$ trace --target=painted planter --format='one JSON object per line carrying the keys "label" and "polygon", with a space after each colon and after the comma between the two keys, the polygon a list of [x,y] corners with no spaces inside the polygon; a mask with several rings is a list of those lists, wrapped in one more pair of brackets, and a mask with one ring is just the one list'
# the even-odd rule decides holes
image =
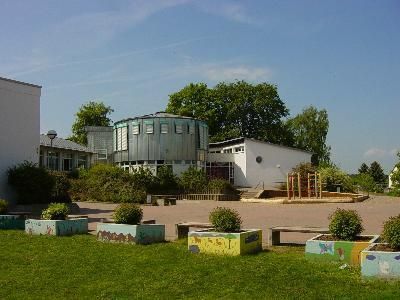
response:
{"label": "painted planter", "polygon": [[381,251],[377,251],[372,249],[376,244],[372,244],[365,249],[361,253],[361,272],[362,276],[368,277],[387,278],[400,278],[400,251],[394,252]]}
{"label": "painted planter", "polygon": [[97,223],[97,240],[105,242],[114,242],[134,244],[149,244],[154,243],[161,242],[165,241],[165,225],[161,224],[149,224],[131,225],[125,224],[103,223]]}
{"label": "painted planter", "polygon": [[77,219],[59,220],[45,220],[29,219],[25,221],[25,232],[31,235],[50,235],[63,236],[77,234],[88,234],[88,218],[75,218]]}
{"label": "painted planter", "polygon": [[360,235],[363,237],[371,237],[368,241],[357,242],[353,241],[330,241],[318,240],[318,238],[323,235],[322,233],[306,242],[305,253],[306,258],[311,259],[327,261],[336,261],[346,263],[352,265],[360,265],[360,255],[361,251],[368,247],[372,243],[376,242],[380,235]]}
{"label": "painted planter", "polygon": [[232,255],[240,255],[262,251],[262,230],[256,229],[244,230],[238,233],[227,233],[217,232],[209,230],[192,231],[188,233],[188,250],[193,253],[206,253]]}
{"label": "painted planter", "polygon": [[0,215],[0,229],[25,229],[25,217],[24,217],[20,215]]}

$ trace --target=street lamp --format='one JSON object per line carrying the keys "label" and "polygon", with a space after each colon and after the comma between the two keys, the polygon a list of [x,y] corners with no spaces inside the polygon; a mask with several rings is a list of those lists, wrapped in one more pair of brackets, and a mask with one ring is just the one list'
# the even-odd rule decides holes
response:
{"label": "street lamp", "polygon": [[47,134],[47,135],[51,141],[51,146],[52,148],[52,144],[54,139],[57,135],[57,132],[54,130],[49,130]]}

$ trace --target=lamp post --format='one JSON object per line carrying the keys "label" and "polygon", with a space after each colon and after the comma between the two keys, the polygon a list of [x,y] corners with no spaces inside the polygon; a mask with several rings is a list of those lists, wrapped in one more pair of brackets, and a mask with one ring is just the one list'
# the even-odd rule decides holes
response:
{"label": "lamp post", "polygon": [[52,148],[52,144],[54,139],[57,135],[57,132],[54,130],[49,130],[47,134],[47,135],[51,141],[51,146]]}
{"label": "lamp post", "polygon": [[[54,130],[49,130],[47,134],[47,135],[51,142],[51,147],[52,149],[52,145],[53,141],[57,135],[57,132]],[[51,159],[52,163],[53,166],[53,156]],[[48,160],[47,167],[49,167],[49,162]]]}

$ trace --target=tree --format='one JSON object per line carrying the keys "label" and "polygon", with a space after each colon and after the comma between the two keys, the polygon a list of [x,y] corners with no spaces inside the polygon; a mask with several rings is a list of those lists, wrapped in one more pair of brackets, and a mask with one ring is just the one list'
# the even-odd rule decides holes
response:
{"label": "tree", "polygon": [[356,175],[354,179],[354,183],[359,186],[359,188],[363,191],[368,193],[371,192],[376,191],[378,188],[373,178],[370,174],[364,172],[360,172],[360,174]]}
{"label": "tree", "polygon": [[85,130],[85,126],[110,126],[112,120],[108,117],[114,110],[109,106],[105,106],[104,102],[98,102],[90,101],[80,107],[79,111],[76,113],[76,117],[74,122],[72,126],[72,136],[68,138],[70,140],[80,144],[87,145],[87,134]]}
{"label": "tree", "polygon": [[375,162],[371,163],[369,170],[369,173],[374,180],[376,184],[385,184],[386,182],[386,175],[385,175],[381,166],[378,162],[374,161]]}
{"label": "tree", "polygon": [[166,111],[170,113],[194,117],[208,122],[210,138],[212,142],[241,137],[254,138],[275,143],[286,144],[289,139],[289,135],[283,119],[289,113],[284,103],[279,97],[276,86],[266,83],[262,83],[253,85],[244,81],[239,81],[232,83],[219,83],[213,88],[208,88],[206,84],[202,83],[196,84],[191,83],[179,91],[169,96],[169,100]]}
{"label": "tree", "polygon": [[364,163],[362,163],[362,164],[358,170],[359,174],[369,174],[369,167]]}
{"label": "tree", "polygon": [[326,139],[329,127],[329,123],[327,111],[324,109],[318,111],[315,107],[311,106],[304,109],[301,113],[287,121],[287,125],[293,136],[294,142],[293,146],[315,153],[314,159],[314,163],[318,165],[321,163],[329,163],[330,159],[330,151],[331,147],[326,144]]}

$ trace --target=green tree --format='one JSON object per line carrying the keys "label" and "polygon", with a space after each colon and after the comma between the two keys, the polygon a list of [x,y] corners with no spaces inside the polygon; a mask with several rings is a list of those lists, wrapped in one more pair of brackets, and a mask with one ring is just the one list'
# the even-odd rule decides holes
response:
{"label": "green tree", "polygon": [[369,166],[368,168],[367,164],[363,163],[362,164],[358,170],[359,174],[369,174]]}
{"label": "green tree", "polygon": [[315,107],[311,106],[304,109],[301,113],[287,121],[287,125],[293,136],[294,142],[293,146],[309,151],[314,153],[313,162],[318,165],[321,163],[329,163],[330,159],[330,151],[331,147],[326,144],[326,139],[329,127],[328,112],[324,109],[318,111]]}
{"label": "green tree", "polygon": [[378,162],[374,161],[375,162],[371,163],[369,170],[369,174],[371,175],[374,180],[376,184],[385,184],[386,182],[386,175],[385,175],[381,166]]}
{"label": "green tree", "polygon": [[186,193],[197,193],[202,192],[207,188],[208,180],[206,175],[204,171],[191,166],[189,169],[182,173],[180,177],[180,182],[182,187]]}
{"label": "green tree", "polygon": [[320,175],[323,183],[325,187],[324,189],[331,192],[336,192],[338,186],[342,192],[353,192],[354,188],[353,183],[349,175],[348,175],[336,166],[329,166],[327,167],[319,168]]}
{"label": "green tree", "polygon": [[360,189],[365,192],[369,193],[377,190],[377,187],[375,182],[373,178],[370,174],[366,173],[361,173],[357,175],[356,175],[354,179],[354,181],[355,185],[359,186]]}
{"label": "green tree", "polygon": [[169,96],[169,102],[166,109],[167,112],[176,114],[194,117],[206,121],[209,127],[209,132],[211,141],[220,141],[233,138],[242,137],[254,138],[274,143],[287,144],[290,139],[287,129],[283,120],[289,113],[284,103],[280,98],[276,86],[266,83],[262,83],[253,85],[244,81],[239,81],[232,83],[219,83],[213,88],[208,88],[206,84],[202,83],[196,84],[191,83],[179,91]]}
{"label": "green tree", "polygon": [[103,102],[98,102],[90,101],[80,107],[79,111],[76,113],[76,117],[74,122],[72,126],[72,135],[68,139],[75,142],[80,144],[87,145],[87,134],[85,130],[85,126],[110,126],[112,120],[108,117],[114,110],[110,106],[106,106]]}

